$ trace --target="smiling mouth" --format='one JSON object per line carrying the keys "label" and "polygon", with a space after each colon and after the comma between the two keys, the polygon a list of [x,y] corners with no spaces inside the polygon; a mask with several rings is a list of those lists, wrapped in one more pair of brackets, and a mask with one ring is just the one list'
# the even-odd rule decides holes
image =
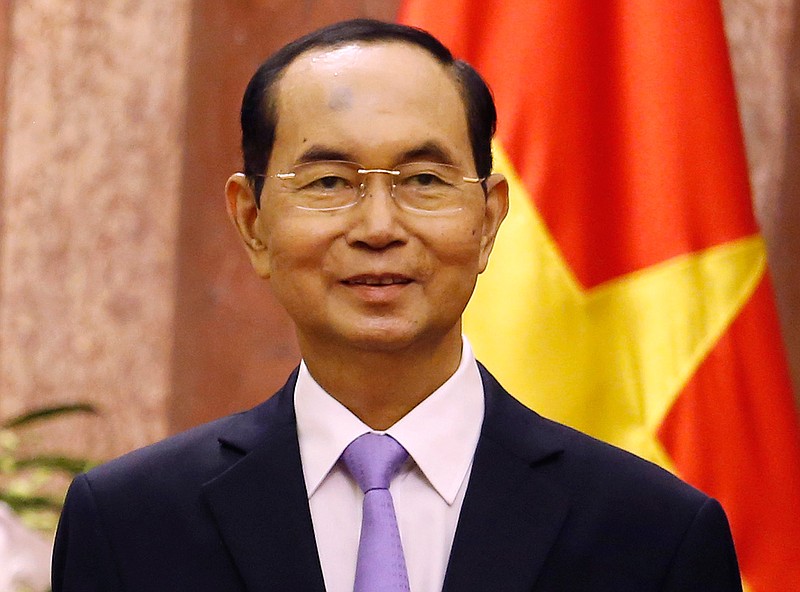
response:
{"label": "smiling mouth", "polygon": [[360,286],[387,286],[408,284],[412,282],[410,278],[398,275],[360,275],[348,278],[342,281],[345,285]]}

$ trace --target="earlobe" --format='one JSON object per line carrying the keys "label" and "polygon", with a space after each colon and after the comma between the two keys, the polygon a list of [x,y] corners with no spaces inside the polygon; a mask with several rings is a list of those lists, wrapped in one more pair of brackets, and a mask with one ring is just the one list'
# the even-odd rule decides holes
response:
{"label": "earlobe", "polygon": [[225,189],[227,213],[239,233],[254,269],[261,277],[269,277],[270,273],[268,252],[265,244],[260,235],[262,231],[259,223],[260,211],[255,199],[253,190],[245,175],[241,173],[236,173],[228,179]]}
{"label": "earlobe", "polygon": [[484,271],[488,263],[489,256],[492,250],[497,233],[501,224],[508,212],[509,203],[508,192],[508,182],[504,176],[496,173],[489,176],[486,180],[486,201],[483,232],[481,237],[480,272]]}

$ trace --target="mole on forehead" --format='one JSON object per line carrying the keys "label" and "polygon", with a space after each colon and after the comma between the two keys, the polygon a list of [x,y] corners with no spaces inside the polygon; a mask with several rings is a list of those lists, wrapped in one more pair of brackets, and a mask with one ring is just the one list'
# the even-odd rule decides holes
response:
{"label": "mole on forehead", "polygon": [[334,111],[342,111],[350,109],[353,103],[353,92],[348,86],[341,86],[333,89],[328,100],[328,107]]}

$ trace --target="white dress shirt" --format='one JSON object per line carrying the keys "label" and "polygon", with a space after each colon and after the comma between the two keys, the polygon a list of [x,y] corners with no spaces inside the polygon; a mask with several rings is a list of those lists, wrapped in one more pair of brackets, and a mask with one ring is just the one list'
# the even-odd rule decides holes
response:
{"label": "white dress shirt", "polygon": [[[392,481],[390,487],[394,502],[412,592],[441,592],[456,527],[468,480],[484,414],[484,399],[482,383],[471,347],[464,337],[460,364],[457,370],[444,384],[404,417],[384,432],[396,439],[408,452],[410,457]],[[302,464],[318,551],[327,592],[352,592],[360,531],[363,493],[338,459],[346,446],[357,437],[372,430],[319,386],[310,374],[305,364],[301,363],[294,399]]]}

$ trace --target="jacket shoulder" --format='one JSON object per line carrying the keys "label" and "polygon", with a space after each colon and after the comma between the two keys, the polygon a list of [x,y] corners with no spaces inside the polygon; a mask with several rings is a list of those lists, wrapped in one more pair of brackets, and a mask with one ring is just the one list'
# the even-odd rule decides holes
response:
{"label": "jacket shoulder", "polygon": [[644,500],[655,507],[662,500],[672,507],[682,507],[687,511],[694,511],[708,500],[708,496],[663,468],[636,455],[534,412],[509,394],[485,368],[481,368],[487,400],[487,420],[483,432],[515,454],[521,456],[538,465],[545,474],[549,473],[577,496],[591,494],[597,503],[606,499],[617,502],[629,501],[635,505]]}
{"label": "jacket shoulder", "polygon": [[205,423],[147,446],[130,452],[90,470],[85,476],[87,482],[95,492],[132,491],[141,493],[146,490],[163,488],[160,493],[169,495],[171,488],[183,490],[193,485],[199,486],[218,475],[241,458],[247,452],[258,446],[261,441],[278,431],[296,429],[293,406],[293,393],[296,376],[296,370],[284,386],[274,395],[254,408]]}

